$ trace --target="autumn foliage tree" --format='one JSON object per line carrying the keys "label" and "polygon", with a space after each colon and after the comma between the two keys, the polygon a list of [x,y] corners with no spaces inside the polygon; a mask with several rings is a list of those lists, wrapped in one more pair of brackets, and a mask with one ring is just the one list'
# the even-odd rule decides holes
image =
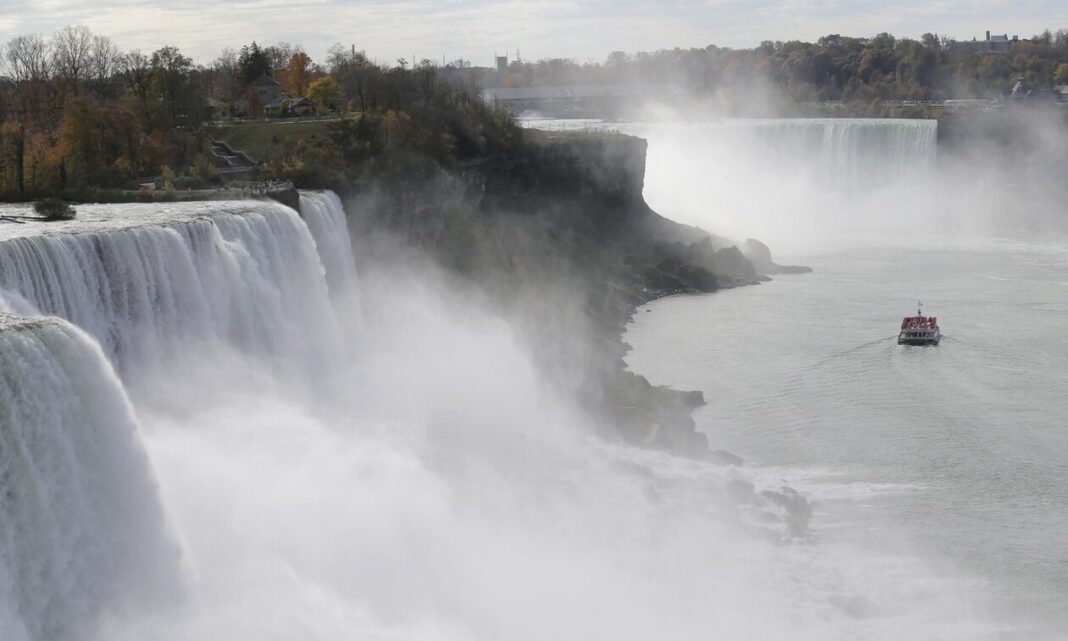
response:
{"label": "autumn foliage tree", "polygon": [[307,95],[311,81],[312,65],[312,59],[302,51],[298,51],[291,56],[281,75],[281,84],[290,95],[301,97]]}
{"label": "autumn foliage tree", "polygon": [[339,108],[339,103],[342,95],[338,84],[334,78],[330,76],[326,76],[314,82],[310,85],[308,92],[309,97],[317,101],[321,109],[335,111]]}
{"label": "autumn foliage tree", "polygon": [[186,167],[204,143],[192,130],[204,116],[201,71],[175,47],[165,47],[146,55],[136,50],[123,54],[108,37],[96,34],[81,25],[62,28],[49,38],[32,35],[14,37],[2,47],[2,61],[11,82],[0,84],[0,199],[24,199],[47,194],[78,195],[92,189],[126,186],[133,179],[158,173],[162,164]]}

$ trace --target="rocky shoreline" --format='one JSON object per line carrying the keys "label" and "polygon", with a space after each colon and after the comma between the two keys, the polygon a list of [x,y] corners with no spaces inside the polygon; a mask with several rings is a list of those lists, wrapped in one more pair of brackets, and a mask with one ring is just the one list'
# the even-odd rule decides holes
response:
{"label": "rocky shoreline", "polygon": [[643,377],[628,370],[624,358],[629,349],[622,339],[628,322],[641,305],[668,295],[710,292],[767,281],[769,274],[808,271],[774,264],[769,248],[753,239],[739,246],[706,231],[670,221],[650,209],[643,197],[647,142],[621,134],[563,134],[528,131],[524,152],[414,179],[407,176],[343,194],[359,256],[389,261],[398,254],[397,243],[425,252],[452,274],[473,283],[526,340],[544,372],[597,418],[606,437],[723,464],[741,464],[739,456],[710,449],[706,436],[697,431],[691,414],[705,403],[702,393],[653,386]]}

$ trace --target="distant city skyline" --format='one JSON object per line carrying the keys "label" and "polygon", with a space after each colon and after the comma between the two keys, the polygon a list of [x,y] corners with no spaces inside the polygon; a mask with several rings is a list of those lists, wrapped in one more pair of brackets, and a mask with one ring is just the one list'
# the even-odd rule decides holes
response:
{"label": "distant city skyline", "polygon": [[443,60],[466,59],[479,66],[492,66],[494,52],[514,58],[517,48],[528,61],[551,57],[572,58],[582,62],[603,61],[611,51],[636,52],[678,47],[702,47],[712,44],[737,48],[754,47],[764,40],[813,40],[831,33],[868,37],[885,30],[899,37],[917,37],[928,31],[960,39],[983,38],[987,30],[1027,38],[1046,29],[1068,28],[1068,2],[1044,0],[903,0],[894,3],[872,0],[669,0],[665,2],[634,0],[567,2],[558,0],[494,1],[423,0],[347,2],[332,0],[244,0],[226,3],[191,0],[181,3],[128,0],[0,0],[0,41],[28,33],[49,34],[68,24],[81,24],[110,37],[122,48],[149,51],[171,43],[200,63],[209,63],[226,47],[237,48],[254,40],[263,45],[285,42],[301,45],[318,62],[333,43],[353,44],[380,62],[393,63],[397,58]]}

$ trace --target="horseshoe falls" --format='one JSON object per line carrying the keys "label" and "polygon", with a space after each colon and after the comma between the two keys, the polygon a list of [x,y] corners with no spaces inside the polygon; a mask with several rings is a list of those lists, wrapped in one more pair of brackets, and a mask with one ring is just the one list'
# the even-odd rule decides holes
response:
{"label": "horseshoe falls", "polygon": [[[735,238],[755,237],[779,248],[817,248],[858,238],[938,232],[956,228],[959,218],[947,208],[946,192],[938,184],[937,122],[931,120],[843,119],[803,119],[729,120],[695,123],[633,123],[612,126],[649,140],[645,195],[651,207],[661,214],[684,223],[705,226],[724,236]],[[980,195],[954,190],[954,202],[970,203]]]}
{"label": "horseshoe falls", "polygon": [[994,638],[975,584],[903,551],[875,553],[845,537],[797,538],[800,513],[784,482],[794,471],[766,466],[725,467],[603,441],[574,401],[553,391],[506,319],[432,270],[357,269],[341,200],[329,192],[303,192],[299,212],[268,202],[81,206],[77,222],[7,226],[0,230],[0,365],[0,636],[18,641],[108,640],[469,639],[896,639],[903,628],[946,639]]}

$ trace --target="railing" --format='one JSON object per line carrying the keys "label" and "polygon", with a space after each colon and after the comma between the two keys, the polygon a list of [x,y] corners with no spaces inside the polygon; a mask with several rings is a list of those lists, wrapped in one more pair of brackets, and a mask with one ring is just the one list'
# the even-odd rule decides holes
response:
{"label": "railing", "polygon": [[293,181],[285,181],[242,182],[237,181],[233,182],[224,189],[231,190],[236,189],[254,195],[262,195],[292,190],[294,187]]}

